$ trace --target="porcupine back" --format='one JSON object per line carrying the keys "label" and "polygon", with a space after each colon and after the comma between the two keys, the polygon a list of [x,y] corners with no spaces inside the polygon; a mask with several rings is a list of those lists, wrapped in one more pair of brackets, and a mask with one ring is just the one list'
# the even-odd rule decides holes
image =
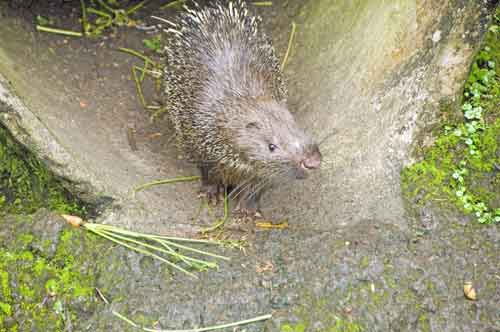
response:
{"label": "porcupine back", "polygon": [[208,7],[200,8],[196,3],[181,14],[174,27],[168,30],[169,38],[167,45],[167,63],[165,75],[165,85],[166,103],[170,117],[175,127],[179,147],[190,160],[197,162],[219,160],[231,153],[232,144],[224,129],[224,123],[220,123],[220,112],[224,112],[225,117],[230,116],[232,99],[267,96],[279,102],[285,103],[287,93],[276,55],[268,37],[259,28],[260,18],[251,15],[243,1],[238,0],[228,2],[216,1]]}

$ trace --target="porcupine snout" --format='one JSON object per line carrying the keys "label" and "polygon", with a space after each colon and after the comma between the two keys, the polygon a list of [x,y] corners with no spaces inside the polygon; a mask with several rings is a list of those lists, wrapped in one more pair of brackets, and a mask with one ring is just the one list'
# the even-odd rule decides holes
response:
{"label": "porcupine snout", "polygon": [[307,153],[305,157],[300,163],[301,168],[305,170],[312,170],[320,168],[322,156],[317,145],[313,145],[311,148],[311,151]]}
{"label": "porcupine snout", "polygon": [[310,144],[303,153],[303,157],[298,163],[295,173],[295,177],[298,179],[303,179],[307,178],[310,172],[320,168],[322,156],[317,145],[315,144]]}

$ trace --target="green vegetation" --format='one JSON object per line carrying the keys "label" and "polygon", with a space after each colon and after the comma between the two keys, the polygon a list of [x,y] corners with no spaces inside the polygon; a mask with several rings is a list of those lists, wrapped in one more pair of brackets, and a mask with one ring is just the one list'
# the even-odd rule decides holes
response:
{"label": "green vegetation", "polygon": [[[218,241],[195,239],[172,237],[139,233],[107,225],[91,223],[81,223],[82,227],[97,235],[129,249],[158,260],[165,263],[169,266],[194,278],[198,278],[196,275],[186,269],[186,268],[201,272],[211,269],[218,269],[218,265],[215,259],[226,260],[230,259],[224,256],[187,246],[191,243],[216,245],[219,246],[230,246],[234,247],[238,244],[233,241],[219,242]],[[198,254],[204,258],[195,258],[190,256],[194,253]],[[180,263],[184,263],[184,267],[181,266]],[[211,261],[205,259],[212,259]]]}
{"label": "green vegetation", "polygon": [[[360,325],[356,323],[350,322],[346,320],[336,317],[332,326],[330,326],[327,328],[316,330],[322,332],[362,332],[363,330]],[[310,331],[306,328],[310,325],[304,322],[300,322],[296,324],[283,324],[280,328],[280,332],[301,332]]]}
{"label": "green vegetation", "polygon": [[14,214],[19,213],[29,214],[34,212],[40,208],[45,207],[58,212],[65,213],[86,214],[86,209],[81,201],[75,197],[63,186],[62,181],[58,179],[51,173],[47,170],[46,166],[30,153],[27,149],[17,142],[7,130],[7,129],[0,125],[0,215],[8,213]]}
{"label": "green vegetation", "polygon": [[146,327],[142,327],[135,322],[131,320],[123,315],[113,310],[113,315],[114,315],[130,325],[134,327],[138,330],[147,331],[152,332],[150,331],[167,332],[202,332],[218,330],[225,329],[232,327],[248,324],[270,319],[272,318],[272,314],[268,314],[252,318],[231,323],[216,325],[205,327],[196,328],[180,330],[154,330]]}
{"label": "green vegetation", "polygon": [[137,24],[130,16],[145,5],[147,1],[142,1],[128,8],[122,8],[117,0],[102,0],[90,1],[90,6],[85,5],[85,0],[80,0],[81,14],[81,20],[82,32],[49,27],[48,25],[53,25],[54,23],[51,19],[38,15],[36,17],[36,29],[40,31],[70,36],[80,37],[84,36],[93,37],[101,36],[106,30],[124,26],[133,26]]}
{"label": "green vegetation", "polygon": [[[286,322],[280,325],[280,332],[306,332],[310,331],[327,332],[361,332],[366,331],[365,327],[356,321],[355,317],[344,313],[345,308],[341,308],[334,304],[331,298],[327,297],[320,298],[307,292],[302,293],[301,304],[295,307],[293,311],[298,320],[294,322]],[[340,290],[334,296],[337,298],[341,297],[345,298],[347,294]],[[351,298],[349,289],[347,297]]]}
{"label": "green vegetation", "polygon": [[81,273],[81,267],[86,259],[72,253],[72,247],[76,234],[85,237],[84,233],[80,233],[67,229],[61,233],[58,247],[52,258],[43,257],[43,254],[33,251],[31,247],[34,237],[30,234],[22,234],[13,240],[17,249],[10,249],[6,247],[0,247],[0,332],[15,331],[27,331],[33,328],[46,331],[63,331],[68,321],[77,321],[77,312],[84,312],[95,306],[94,286],[94,273]]}
{"label": "green vegetation", "polygon": [[154,36],[151,38],[147,39],[143,39],[143,43],[146,48],[155,52],[160,53],[162,50],[163,46],[162,41],[161,34],[157,34],[159,35]]}
{"label": "green vegetation", "polygon": [[[500,223],[500,72],[500,10],[497,10],[493,23],[486,35],[483,46],[475,58],[465,86],[459,113],[452,106],[442,107],[448,119],[443,125],[440,133],[433,145],[424,152],[423,160],[403,170],[402,175],[402,188],[408,199],[422,203],[426,201],[437,202],[455,206],[465,213],[473,216],[482,224]],[[459,116],[452,115],[457,112]]]}
{"label": "green vegetation", "polygon": [[142,1],[128,8],[122,8],[118,2],[114,0],[110,1],[97,0],[95,3],[91,1],[92,6],[87,7],[84,0],[81,0],[82,16],[82,23],[83,31],[86,36],[100,36],[107,28],[126,26],[131,26],[137,24],[129,16],[145,5],[147,1]]}

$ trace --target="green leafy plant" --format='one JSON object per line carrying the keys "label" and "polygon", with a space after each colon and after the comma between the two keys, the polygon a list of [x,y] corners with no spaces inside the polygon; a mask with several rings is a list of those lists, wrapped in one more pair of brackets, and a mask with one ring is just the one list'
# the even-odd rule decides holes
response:
{"label": "green leafy plant", "polygon": [[160,34],[148,39],[144,39],[143,42],[144,46],[149,49],[156,52],[160,52],[162,48],[162,43],[161,36]]}
{"label": "green leafy plant", "polygon": [[500,165],[499,141],[500,133],[500,85],[498,67],[500,60],[500,32],[497,25],[500,21],[500,16],[497,12],[495,21],[487,33],[484,46],[475,57],[469,76],[466,82],[460,110],[463,116],[462,120],[443,126],[444,130],[436,140],[433,146],[425,152],[423,160],[403,170],[402,175],[403,191],[411,198],[421,197],[425,200],[450,202],[466,213],[475,217],[478,222],[483,224],[500,223],[500,207],[493,205],[498,204],[500,193],[498,189]]}
{"label": "green leafy plant", "polygon": [[130,16],[146,4],[146,0],[140,2],[130,7],[126,8],[120,7],[118,1],[110,0],[105,1],[101,0],[91,1],[91,6],[87,6],[84,0],[80,0],[81,12],[82,12],[81,19],[82,32],[51,27],[48,25],[53,25],[52,21],[39,15],[35,18],[37,23],[36,28],[39,31],[54,33],[68,36],[83,37],[81,36],[93,37],[102,35],[107,29],[118,27],[135,25],[136,23]]}

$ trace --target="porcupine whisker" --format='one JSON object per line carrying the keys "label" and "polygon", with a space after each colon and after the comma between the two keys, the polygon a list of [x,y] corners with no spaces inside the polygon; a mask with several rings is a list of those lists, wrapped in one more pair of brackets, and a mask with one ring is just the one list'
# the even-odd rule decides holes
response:
{"label": "porcupine whisker", "polygon": [[253,180],[255,180],[256,176],[252,176],[252,177],[245,181],[240,184],[235,188],[233,190],[229,195],[228,198],[232,200],[234,200],[251,185]]}
{"label": "porcupine whisker", "polygon": [[267,185],[273,181],[275,177],[280,178],[278,175],[282,175],[283,173],[283,171],[281,170],[277,170],[267,178],[266,178],[258,183],[253,191],[249,196],[248,198],[250,199],[252,198],[259,193],[259,191],[266,187]]}
{"label": "porcupine whisker", "polygon": [[[253,185],[257,186],[260,183],[254,184],[253,182],[257,177],[257,175],[255,175],[237,187],[238,188],[240,188],[236,195],[232,197],[232,199],[236,199],[237,195],[238,196],[248,188],[252,186]],[[249,198],[251,197],[250,195]]]}
{"label": "porcupine whisker", "polygon": [[247,199],[251,199],[255,196],[268,185],[276,178],[280,179],[286,171],[280,170],[276,170],[274,174],[263,180],[259,183],[250,195],[249,195]]}
{"label": "porcupine whisker", "polygon": [[252,199],[254,197],[271,181],[268,179],[267,179],[260,182],[260,185],[256,186],[254,190],[252,190],[252,191],[248,197],[248,199]]}
{"label": "porcupine whisker", "polygon": [[257,183],[251,191],[246,198],[249,199],[251,199],[258,194],[261,189],[265,187],[265,186],[269,181],[269,179],[263,179]]}

